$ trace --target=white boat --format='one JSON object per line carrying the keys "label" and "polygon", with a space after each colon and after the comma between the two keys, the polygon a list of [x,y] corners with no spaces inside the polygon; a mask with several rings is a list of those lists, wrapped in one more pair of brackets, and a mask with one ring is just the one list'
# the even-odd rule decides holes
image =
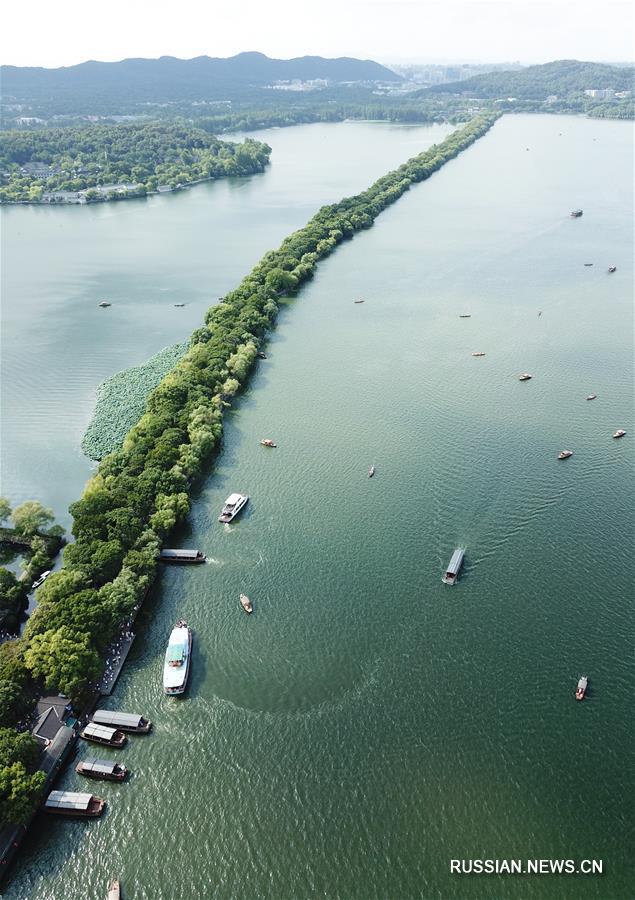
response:
{"label": "white boat", "polygon": [[120,900],[121,894],[120,888],[120,884],[119,880],[114,880],[110,883],[109,887],[106,900]]}
{"label": "white boat", "polygon": [[463,562],[465,550],[461,548],[457,548],[452,555],[450,562],[446,571],[442,578],[443,583],[450,585],[455,585],[459,572]]}
{"label": "white boat", "polygon": [[242,607],[246,613],[251,614],[253,611],[253,605],[248,596],[241,593],[240,596],[240,602]]}
{"label": "white boat", "polygon": [[560,452],[557,457],[559,460],[563,460],[569,458],[573,455],[573,451],[568,449],[567,449]]}
{"label": "white boat", "polygon": [[219,521],[225,524],[231,522],[248,502],[250,496],[237,493],[233,493],[226,500],[218,520]]}
{"label": "white boat", "polygon": [[165,656],[163,679],[164,692],[168,695],[179,695],[185,691],[189,675],[192,644],[192,633],[185,620],[179,620],[172,631],[169,640]]}
{"label": "white boat", "polygon": [[531,380],[532,376],[532,375],[528,373],[524,373],[518,376],[518,377],[520,381],[526,381]]}
{"label": "white boat", "polygon": [[41,586],[46,579],[51,573],[51,569],[43,572],[37,580],[33,582],[31,589],[33,590]]}
{"label": "white boat", "polygon": [[613,438],[620,438],[626,435],[626,431],[622,429],[619,429],[613,434]]}

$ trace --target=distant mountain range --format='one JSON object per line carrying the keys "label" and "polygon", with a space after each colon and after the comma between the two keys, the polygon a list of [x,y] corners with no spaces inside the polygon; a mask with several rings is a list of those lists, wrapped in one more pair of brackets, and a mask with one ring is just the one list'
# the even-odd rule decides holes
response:
{"label": "distant mountain range", "polygon": [[324,79],[334,83],[351,82],[401,82],[402,76],[375,62],[344,57],[335,59],[307,56],[286,60],[271,59],[259,52],[245,52],[229,58],[212,58],[205,56],[184,60],[173,57],[162,57],[158,59],[127,59],[117,62],[90,61],[73,66],[51,69],[28,67],[2,66],[0,70],[4,103],[55,103],[67,108],[71,104],[77,112],[93,111],[96,107],[115,106],[119,103],[154,103],[184,100],[214,100],[231,99],[280,81]]}
{"label": "distant mountain range", "polygon": [[543,100],[552,95],[562,97],[589,89],[609,88],[615,91],[633,90],[634,71],[633,67],[619,67],[597,63],[572,60],[558,60],[547,64],[531,66],[520,70],[508,71],[496,71],[462,80],[430,87],[416,93],[420,97],[443,94],[466,94],[476,98],[491,99],[513,97],[530,100]]}

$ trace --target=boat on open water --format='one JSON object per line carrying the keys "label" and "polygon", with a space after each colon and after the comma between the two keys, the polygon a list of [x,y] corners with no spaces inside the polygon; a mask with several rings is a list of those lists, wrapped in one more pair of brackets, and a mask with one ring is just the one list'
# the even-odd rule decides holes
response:
{"label": "boat on open water", "polygon": [[571,450],[564,450],[559,453],[557,459],[562,460],[567,459],[573,455],[573,451]]}
{"label": "boat on open water", "polygon": [[521,381],[526,381],[531,380],[533,376],[528,373],[524,373],[518,376],[520,382]]}
{"label": "boat on open water", "polygon": [[78,763],[75,770],[78,774],[98,780],[114,781],[123,782],[128,774],[128,769],[123,765],[119,763],[106,760],[96,759],[87,759]]}
{"label": "boat on open water", "polygon": [[608,273],[613,273],[615,272],[617,267],[613,265],[612,265],[608,267]]}
{"label": "boat on open water", "polygon": [[123,747],[127,741],[127,736],[120,730],[91,722],[85,726],[80,733],[80,737],[88,741],[112,747],[119,748]]}
{"label": "boat on open water", "polygon": [[110,883],[107,895],[105,900],[120,900],[121,894],[120,884],[119,880],[115,879]]}
{"label": "boat on open water", "polygon": [[479,351],[475,352],[472,352],[472,357],[483,357],[486,355],[485,352]]}
{"label": "boat on open water", "polygon": [[249,614],[253,613],[253,605],[248,596],[242,593],[240,595],[240,603],[245,612]]}
{"label": "boat on open water", "polygon": [[581,209],[576,209],[571,211],[570,216],[574,218],[577,218],[582,216],[583,214],[583,210]]}
{"label": "boat on open water", "polygon": [[266,447],[275,448],[277,447],[277,444],[271,439],[265,438],[267,439],[262,439],[260,440],[260,444]]}
{"label": "boat on open water", "polygon": [[454,552],[446,571],[442,578],[443,583],[450,585],[454,585],[458,577],[459,572],[463,562],[465,550],[461,548],[457,548]]}
{"label": "boat on open water", "polygon": [[221,513],[218,519],[221,523],[228,524],[235,518],[248,502],[250,496],[237,493],[232,493],[226,500]]}
{"label": "boat on open water", "polygon": [[617,439],[622,437],[626,435],[626,431],[622,429],[619,429],[613,434],[613,438]]}
{"label": "boat on open water", "polygon": [[583,676],[579,679],[576,691],[576,695],[575,693],[576,700],[580,701],[584,699],[586,693],[588,682],[587,676]]}
{"label": "boat on open water", "polygon": [[597,398],[597,395],[593,393],[589,395],[586,398],[587,401],[593,400]]}
{"label": "boat on open water", "polygon": [[171,632],[165,656],[163,676],[163,687],[166,695],[179,695],[185,692],[189,675],[192,645],[192,632],[185,620],[180,619]]}
{"label": "boat on open water", "polygon": [[152,723],[140,715],[107,709],[100,709],[93,713],[91,721],[96,724],[109,726],[119,729],[120,731],[139,734],[148,734],[152,727]]}
{"label": "boat on open water", "polygon": [[69,816],[89,818],[101,816],[105,806],[105,800],[87,793],[64,791],[55,790],[48,795],[44,805],[45,812]]}
{"label": "boat on open water", "polygon": [[164,563],[183,564],[201,564],[206,562],[206,556],[201,550],[189,549],[170,549],[166,548],[161,550],[159,556],[159,560]]}
{"label": "boat on open water", "polygon": [[374,465],[371,465],[368,471],[368,477],[371,478],[374,476],[376,470]]}

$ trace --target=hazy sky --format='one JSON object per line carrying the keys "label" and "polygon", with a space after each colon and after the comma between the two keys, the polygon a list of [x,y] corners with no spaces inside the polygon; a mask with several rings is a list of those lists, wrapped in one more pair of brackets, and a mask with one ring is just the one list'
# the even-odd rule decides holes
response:
{"label": "hazy sky", "polygon": [[199,55],[228,56],[244,50],[259,50],[271,56],[286,58],[307,54],[372,58],[385,63],[409,61],[505,61],[540,62],[565,58],[606,61],[626,61],[633,57],[633,3],[629,0],[417,0],[197,0],[113,0],[93,4],[83,0],[31,0],[27,4],[5,3],[2,15],[2,63],[51,66],[69,65],[88,59],[110,60],[167,55],[188,58]]}

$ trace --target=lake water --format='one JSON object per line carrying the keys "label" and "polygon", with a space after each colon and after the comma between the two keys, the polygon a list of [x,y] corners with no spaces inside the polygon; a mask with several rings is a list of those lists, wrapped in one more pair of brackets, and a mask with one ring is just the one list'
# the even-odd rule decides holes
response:
{"label": "lake water", "polygon": [[[519,115],[502,119],[487,136],[384,213],[373,226],[322,263],[314,280],[286,307],[248,390],[227,418],[223,451],[177,543],[205,550],[207,566],[167,570],[142,614],[133,653],[109,705],[148,715],[155,730],[114,755],[133,770],[128,785],[96,785],[109,810],[98,823],[38,820],[5,891],[8,898],[101,898],[112,876],[121,876],[126,898],[397,900],[415,898],[596,898],[620,900],[633,892],[632,860],[625,837],[633,828],[632,707],[633,468],[632,133],[629,123]],[[430,131],[346,124],[263,132],[295,186],[295,195],[276,168],[246,183],[218,184],[140,204],[64,210],[9,209],[6,247],[18,238],[52,256],[74,235],[77,272],[46,274],[31,260],[32,291],[21,291],[23,308],[32,302],[32,377],[55,390],[55,417],[39,406],[53,462],[47,463],[27,408],[6,438],[12,494],[68,503],[90,469],[76,450],[94,384],[117,368],[141,360],[197,325],[209,300],[236,283],[260,253],[309,217],[317,204],[358,189],[429,141]],[[603,876],[461,876],[449,874],[451,858],[603,860]],[[189,693],[179,703],[161,694],[163,655],[171,625],[183,615],[196,632]],[[234,489],[251,494],[246,514],[228,528],[215,521],[223,500]],[[466,547],[466,565],[454,589],[441,585],[441,574],[455,546]],[[37,364],[37,346],[46,334],[61,355],[53,371]],[[572,695],[579,675],[589,675],[589,697],[579,705]],[[96,235],[109,235],[117,252],[95,257]],[[247,618],[237,603],[241,590],[253,597],[255,614]],[[71,768],[60,786],[86,790]],[[103,295],[113,300],[109,311],[94,308]],[[274,451],[258,445],[263,436],[279,442]],[[565,463],[555,458],[564,447],[575,451]],[[12,449],[18,432],[32,446]],[[621,442],[610,437],[620,426],[629,432]]]}

